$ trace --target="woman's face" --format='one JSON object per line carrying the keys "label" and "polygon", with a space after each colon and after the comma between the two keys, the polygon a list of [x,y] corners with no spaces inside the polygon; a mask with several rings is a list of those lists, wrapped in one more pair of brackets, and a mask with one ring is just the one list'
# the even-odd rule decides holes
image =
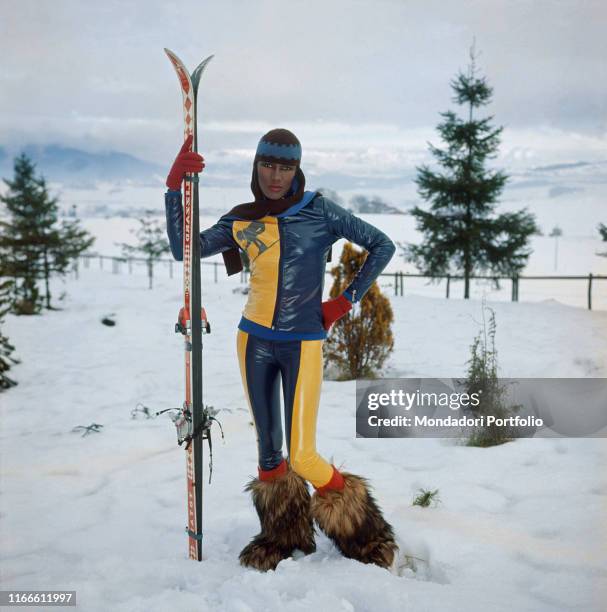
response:
{"label": "woman's face", "polygon": [[259,185],[262,192],[267,199],[277,200],[281,198],[288,192],[296,171],[296,166],[264,161],[258,161],[257,169]]}

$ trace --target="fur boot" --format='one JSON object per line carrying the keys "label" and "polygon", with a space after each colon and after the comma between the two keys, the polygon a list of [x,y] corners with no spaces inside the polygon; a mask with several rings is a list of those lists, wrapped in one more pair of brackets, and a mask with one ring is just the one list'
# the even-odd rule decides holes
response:
{"label": "fur boot", "polygon": [[245,491],[251,491],[253,502],[260,520],[261,531],[241,552],[239,558],[242,565],[252,567],[262,571],[267,571],[276,567],[281,560],[290,557],[296,548],[307,554],[315,552],[314,528],[310,512],[310,494],[305,480],[290,469],[286,473],[273,480],[266,481],[255,478],[246,486]]}
{"label": "fur boot", "polygon": [[395,542],[392,528],[385,520],[370,491],[366,479],[352,474],[342,473],[344,484],[343,489],[339,490],[316,491],[313,496],[311,506],[311,513],[320,528],[335,544],[344,556],[365,563],[373,563],[388,569],[393,562],[398,547]]}

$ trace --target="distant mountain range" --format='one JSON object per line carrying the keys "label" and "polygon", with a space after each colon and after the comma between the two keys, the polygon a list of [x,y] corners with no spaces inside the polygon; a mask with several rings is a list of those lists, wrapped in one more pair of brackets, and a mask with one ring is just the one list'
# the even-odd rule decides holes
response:
{"label": "distant mountain range", "polygon": [[[126,153],[115,151],[93,153],[59,144],[41,145],[30,144],[23,147],[0,146],[0,179],[13,177],[13,159],[23,151],[37,164],[37,171],[50,183],[60,183],[67,187],[78,188],[95,188],[98,182],[116,183],[127,182],[136,186],[162,186],[168,167],[143,160]],[[508,190],[524,191],[530,188],[545,188],[549,198],[560,198],[584,190],[586,185],[607,184],[607,160],[579,161],[531,167],[515,170],[504,169],[510,176],[507,186]],[[308,178],[311,186],[330,185],[332,190],[341,191],[359,190],[368,193],[374,190],[391,189],[412,185],[416,175],[415,168],[409,167],[385,177],[380,173],[366,177],[354,176],[338,170],[312,173]],[[205,185],[210,187],[233,188],[235,184],[248,184],[250,174],[249,164],[238,158],[234,159],[219,150],[211,172],[205,174]],[[403,210],[403,204],[396,207],[376,197],[364,197],[352,205],[354,211],[362,213],[397,213]],[[412,203],[404,202],[404,209],[409,208]]]}
{"label": "distant mountain range", "polygon": [[93,184],[98,181],[132,180],[136,182],[149,183],[153,180],[154,175],[162,175],[166,172],[166,168],[137,158],[131,155],[114,151],[99,153],[90,153],[79,149],[54,144],[50,145],[27,145],[15,151],[10,151],[5,147],[0,147],[0,178],[11,178],[13,174],[13,158],[23,152],[34,161],[37,167],[38,173],[44,176],[47,182],[59,182],[72,185]]}
{"label": "distant mountain range", "polygon": [[[126,153],[111,151],[100,153],[92,153],[58,144],[44,145],[34,145],[30,144],[20,148],[0,146],[0,179],[13,177],[13,159],[23,152],[35,162],[38,172],[49,182],[61,183],[70,187],[94,187],[96,182],[113,182],[130,181],[137,184],[155,186],[159,185],[158,177],[165,177],[169,167],[145,161]],[[411,169],[403,171],[402,175],[388,178],[380,176],[375,177],[371,180],[336,172],[325,172],[315,177],[316,184],[330,184],[336,189],[379,187],[387,188],[397,186],[413,178]],[[213,166],[213,172],[206,172],[205,185],[215,187],[233,187],[236,179],[247,185],[250,180],[250,165],[239,160],[228,159],[219,154]]]}

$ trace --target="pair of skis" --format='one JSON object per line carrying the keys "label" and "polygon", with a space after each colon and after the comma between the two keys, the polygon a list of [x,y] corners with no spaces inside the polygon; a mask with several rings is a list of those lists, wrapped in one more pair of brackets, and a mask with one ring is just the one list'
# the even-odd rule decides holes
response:
{"label": "pair of skis", "polygon": [[[199,197],[198,174],[188,173],[185,178],[183,194],[184,218],[183,237],[184,305],[179,314],[176,331],[184,335],[185,349],[185,401],[173,420],[176,425],[179,445],[185,443],[186,454],[188,537],[189,559],[202,561],[203,477],[203,442],[206,438],[211,446],[210,427],[214,419],[203,403],[202,366],[202,333],[211,331],[201,304],[201,284],[199,222]],[[203,72],[213,56],[210,56],[200,63],[190,76],[182,61],[171,50],[165,49],[179,79],[183,99],[184,139],[193,134],[192,150],[197,152],[197,125],[196,118],[198,85]]]}

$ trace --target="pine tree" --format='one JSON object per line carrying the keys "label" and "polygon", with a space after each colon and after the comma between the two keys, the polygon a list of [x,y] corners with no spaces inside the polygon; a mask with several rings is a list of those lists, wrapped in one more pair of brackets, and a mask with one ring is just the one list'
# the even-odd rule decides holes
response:
{"label": "pine tree", "polygon": [[140,227],[135,231],[131,230],[135,235],[138,241],[138,245],[121,244],[123,252],[123,256],[128,257],[141,252],[145,257],[148,269],[149,287],[152,290],[153,282],[153,264],[165,253],[170,252],[169,244],[166,238],[166,230],[157,219],[151,218],[154,213],[154,210],[145,210],[147,217],[139,219]]}
{"label": "pine tree", "polygon": [[[334,324],[324,344],[325,359],[327,364],[334,363],[340,371],[342,377],[346,379],[373,378],[382,366],[392,350],[394,342],[391,327],[393,320],[393,314],[390,302],[381,292],[375,281],[362,300],[355,306],[354,310]],[[330,294],[332,298],[339,296],[353,280],[366,259],[366,252],[355,249],[351,243],[346,243],[343,249],[339,264],[330,271],[334,279]]]}
{"label": "pine tree", "polygon": [[52,254],[53,258],[53,267],[54,271],[60,274],[66,274],[69,270],[71,265],[80,255],[91,247],[96,239],[80,225],[80,221],[76,218],[71,219],[62,221],[59,231],[61,242],[60,248],[53,250]]}
{"label": "pine tree", "polygon": [[[3,275],[14,279],[14,291],[13,310],[19,314],[33,314],[39,312],[44,303],[47,309],[51,308],[50,278],[54,274],[65,274],[71,260],[92,243],[93,239],[79,227],[76,220],[59,224],[57,199],[50,197],[44,177],[35,177],[35,165],[24,153],[14,161],[14,180],[5,180],[9,188],[8,194],[0,198],[8,208],[9,219],[0,223],[0,251],[3,261]],[[44,280],[45,293],[42,297],[38,288],[38,280]]]}
{"label": "pine tree", "polygon": [[402,245],[405,259],[415,264],[422,273],[430,276],[462,273],[465,281],[464,298],[469,298],[469,282],[472,275],[486,273],[511,276],[520,272],[524,267],[531,251],[527,248],[529,237],[539,231],[533,216],[525,210],[493,216],[495,205],[508,177],[504,172],[487,169],[487,161],[497,155],[502,127],[491,127],[492,115],[482,119],[474,118],[474,111],[490,103],[493,91],[484,77],[477,76],[474,44],[470,52],[470,62],[467,75],[460,71],[450,85],[455,93],[453,101],[460,105],[467,105],[468,115],[464,120],[451,111],[440,113],[445,120],[436,127],[447,147],[441,150],[429,143],[430,151],[444,171],[435,173],[426,165],[419,166],[416,182],[420,196],[431,204],[429,212],[416,207],[410,212],[417,219],[417,229],[425,236],[422,245]]}
{"label": "pine tree", "polygon": [[42,181],[34,176],[34,165],[24,154],[14,160],[14,181],[4,179],[9,188],[8,194],[0,198],[8,210],[10,220],[1,222],[0,251],[3,262],[3,276],[13,278],[13,308],[17,314],[36,314],[42,307],[42,300],[36,282],[41,276],[40,240],[39,231],[41,223],[48,220],[46,213],[49,208],[48,195]]}
{"label": "pine tree", "polygon": [[[17,384],[7,373],[10,369],[12,364],[20,363],[10,355],[14,352],[14,347],[9,341],[8,337],[5,336],[2,330],[5,316],[12,309],[12,294],[13,290],[12,286],[14,281],[10,279],[0,278],[0,391],[5,390]],[[0,276],[2,276],[2,271],[0,268]]]}

